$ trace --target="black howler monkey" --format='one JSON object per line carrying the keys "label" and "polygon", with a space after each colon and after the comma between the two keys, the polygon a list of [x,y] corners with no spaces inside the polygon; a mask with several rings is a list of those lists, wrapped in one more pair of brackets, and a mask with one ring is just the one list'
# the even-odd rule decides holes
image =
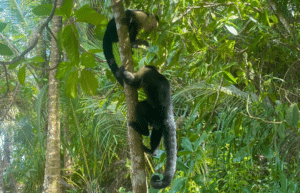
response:
{"label": "black howler monkey", "polygon": [[156,189],[161,189],[167,187],[171,182],[174,176],[176,168],[177,153],[176,130],[176,126],[173,113],[173,108],[169,81],[161,74],[157,70],[155,66],[146,66],[142,68],[136,73],[131,73],[125,70],[122,65],[120,68],[120,76],[127,84],[137,89],[143,88],[146,95],[147,99],[138,103],[135,110],[136,122],[131,122],[128,124],[140,134],[148,136],[149,134],[148,124],[153,128],[150,139],[151,150],[144,146],[143,147],[145,152],[154,155],[159,146],[162,136],[164,139],[164,144],[167,157],[166,170],[163,178],[161,181],[158,175],[154,175],[151,179],[151,186]]}
{"label": "black howler monkey", "polygon": [[[128,28],[129,32],[130,39],[132,47],[137,48],[138,45],[142,45],[149,46],[149,43],[145,40],[136,39],[137,34],[143,29],[148,33],[154,30],[158,27],[158,24],[159,20],[157,16],[153,14],[149,14],[139,10],[126,10],[125,13],[125,18],[122,19],[122,23],[126,24]],[[115,61],[114,54],[113,56],[112,43],[114,42],[118,42],[118,35],[117,33],[115,20],[114,18],[109,21],[109,22],[106,29],[103,40],[103,48],[105,57],[110,68],[116,78],[121,85],[123,86],[123,81],[121,77],[119,76],[118,71],[119,69]]]}

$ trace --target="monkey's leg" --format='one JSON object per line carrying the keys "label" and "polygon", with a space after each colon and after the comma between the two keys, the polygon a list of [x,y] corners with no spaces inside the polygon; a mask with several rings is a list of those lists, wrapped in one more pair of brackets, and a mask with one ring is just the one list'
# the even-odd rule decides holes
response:
{"label": "monkey's leg", "polygon": [[145,152],[154,156],[158,155],[157,154],[157,150],[160,144],[162,136],[162,130],[160,128],[156,127],[154,127],[152,131],[150,139],[150,143],[151,149],[150,149],[145,146],[144,145],[144,150]]}
{"label": "monkey's leg", "polygon": [[135,115],[136,121],[131,122],[128,124],[136,130],[139,134],[147,136],[149,135],[149,131],[148,126],[149,117],[147,116],[151,116],[152,108],[147,101],[143,101],[138,103],[135,109]]}

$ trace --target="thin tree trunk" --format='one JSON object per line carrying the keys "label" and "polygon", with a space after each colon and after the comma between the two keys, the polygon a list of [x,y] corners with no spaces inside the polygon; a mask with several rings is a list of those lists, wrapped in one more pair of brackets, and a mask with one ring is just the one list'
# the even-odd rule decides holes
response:
{"label": "thin tree trunk", "polygon": [[[130,127],[128,127],[128,140],[130,151],[132,171],[132,181],[133,193],[148,193],[147,186],[145,167],[145,160],[144,153],[142,149],[142,137]],[[134,67],[132,59],[131,51],[131,47],[128,30],[126,26],[121,24],[121,18],[125,17],[124,7],[123,6],[122,1],[118,0],[112,0],[111,3],[113,10],[117,28],[119,43],[119,47],[121,62],[122,64],[128,71],[133,72]],[[134,113],[135,107],[138,101],[137,90],[131,87],[124,83],[124,89],[126,98],[127,112],[127,121],[129,122],[134,120]]]}
{"label": "thin tree trunk", "polygon": [[[72,162],[70,153],[67,147],[69,147],[70,143],[69,130],[69,123],[68,105],[66,104],[64,105],[63,122],[63,134],[64,140],[66,144],[66,145],[63,150],[64,150],[63,157],[64,155],[64,176],[67,177],[71,175],[71,170]],[[67,188],[66,186],[63,186],[63,192],[66,192]]]}
{"label": "thin tree trunk", "polygon": [[[4,133],[5,137],[4,135],[4,145],[3,143],[4,156],[3,160],[4,166],[4,176],[10,164],[10,155],[9,140],[7,134],[8,133]],[[4,182],[3,191],[4,193],[8,191],[6,190],[10,190],[9,184],[7,187],[5,182],[5,178],[3,181]]]}
{"label": "thin tree trunk", "polygon": [[[55,76],[57,69],[55,69],[49,72],[48,105],[48,121],[47,144],[46,157],[45,170],[44,185],[43,183],[44,192],[60,193],[60,177],[61,179],[60,172],[60,131],[59,108],[59,80],[55,78]],[[60,61],[60,53],[58,48],[57,43],[52,36],[51,45],[50,68],[56,66]],[[57,35],[58,31],[62,28],[62,18],[58,16],[53,16],[53,26],[52,31],[55,37]],[[64,0],[59,0],[56,7],[60,8]]]}
{"label": "thin tree trunk", "polygon": [[[4,187],[5,183],[4,182],[4,171],[5,165],[4,161],[2,157],[2,152],[0,149],[0,191],[4,193],[4,189],[5,191]],[[0,137],[2,133],[1,132],[0,130]]]}
{"label": "thin tree trunk", "polygon": [[[39,40],[37,46],[37,56],[43,57],[42,58],[46,61],[41,63],[39,65],[43,68],[47,67],[46,66],[47,57],[46,50],[46,42],[47,34],[45,31],[42,35],[42,36]],[[46,70],[42,70],[40,76],[40,80],[43,80],[43,78],[46,78],[47,74],[48,74]],[[39,81],[41,82],[37,82],[39,87],[39,89],[43,88],[43,87],[45,83],[45,81]]]}
{"label": "thin tree trunk", "polygon": [[[71,173],[71,169],[72,163],[70,153],[68,149],[66,148],[64,148],[64,168],[67,170],[63,173],[67,176],[69,176]],[[69,128],[68,122],[65,122],[64,125],[63,131],[64,137],[64,139],[68,147],[69,147],[70,143]],[[67,116],[69,115],[65,115],[64,117],[64,121],[66,121],[67,121],[69,117]],[[69,113],[65,111],[65,114]]]}
{"label": "thin tree trunk", "polygon": [[276,13],[277,16],[284,27],[288,33],[292,35],[293,39],[295,38],[295,34],[293,30],[290,26],[290,25],[284,16],[281,12],[277,7],[276,3],[272,0],[269,0],[268,2],[271,7]]}
{"label": "thin tree trunk", "polygon": [[9,178],[8,183],[7,185],[4,180],[4,188],[3,192],[6,192],[8,189],[8,192],[17,192],[17,184],[15,179],[11,171],[6,170],[10,167],[11,161],[10,157],[11,153],[10,149],[11,143],[11,138],[8,133],[4,133],[5,137],[4,138],[4,143],[3,147],[4,151],[4,161],[3,159],[4,165],[4,170],[5,172],[9,172],[8,174]]}

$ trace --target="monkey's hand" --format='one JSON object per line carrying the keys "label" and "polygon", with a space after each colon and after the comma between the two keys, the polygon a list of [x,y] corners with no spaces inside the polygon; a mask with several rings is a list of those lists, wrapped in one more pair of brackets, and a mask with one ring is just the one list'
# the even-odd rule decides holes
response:
{"label": "monkey's hand", "polygon": [[125,72],[128,72],[126,71],[124,66],[120,66],[117,73],[118,73],[118,74],[123,80],[125,77]]}
{"label": "monkey's hand", "polygon": [[131,85],[135,78],[134,74],[126,70],[125,69],[122,65],[119,69],[119,72],[120,74],[123,78],[127,84]]}
{"label": "monkey's hand", "polygon": [[129,19],[125,17],[123,18],[121,18],[121,24],[128,26],[130,25],[130,19]]}
{"label": "monkey's hand", "polygon": [[125,73],[123,72],[126,71],[124,66],[120,65],[122,66],[120,66],[118,71],[121,73]]}

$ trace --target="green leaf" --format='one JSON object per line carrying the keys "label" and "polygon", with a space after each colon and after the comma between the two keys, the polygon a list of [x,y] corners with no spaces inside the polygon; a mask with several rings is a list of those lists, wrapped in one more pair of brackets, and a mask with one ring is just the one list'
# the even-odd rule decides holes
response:
{"label": "green leaf", "polygon": [[233,34],[234,35],[238,35],[238,34],[237,30],[232,26],[226,25],[225,26],[229,32]]}
{"label": "green leaf", "polygon": [[263,155],[268,158],[272,158],[273,154],[274,151],[273,151],[271,147],[264,145],[263,145],[260,147],[261,151],[262,155]]}
{"label": "green leaf", "polygon": [[56,78],[60,79],[61,78],[62,78],[67,71],[71,70],[72,66],[73,65],[69,62],[63,62],[59,63],[55,77]]}
{"label": "green leaf", "polygon": [[102,39],[105,33],[107,25],[105,25],[99,24],[101,25],[97,25],[94,30],[94,34],[96,38],[102,41]]}
{"label": "green leaf", "polygon": [[188,155],[192,153],[191,151],[182,150],[178,152],[178,156],[180,156],[178,157]]}
{"label": "green leaf", "polygon": [[25,64],[22,68],[21,67],[18,73],[18,79],[20,83],[20,84],[24,86],[25,79],[26,73],[25,69],[26,70]]}
{"label": "green leaf", "polygon": [[259,101],[262,102],[269,93],[267,92],[265,92],[260,95],[259,96]]}
{"label": "green leaf", "polygon": [[236,78],[234,78],[232,74],[230,72],[224,71],[223,72],[225,80],[226,79],[230,82],[235,83],[233,84],[237,84],[236,80],[238,79]]}
{"label": "green leaf", "polygon": [[234,52],[233,52],[235,44],[235,41],[231,40],[226,40],[219,46],[218,50],[218,54],[224,59],[227,57],[225,56],[232,57],[234,54]]}
{"label": "green leaf", "polygon": [[96,64],[95,60],[94,56],[93,56],[90,54],[86,52],[82,54],[81,57],[81,65],[85,66],[89,68],[91,68],[97,66],[97,62]]}
{"label": "green leaf", "polygon": [[295,127],[297,127],[297,124],[299,120],[299,111],[298,107],[296,103],[292,104],[287,110],[286,115],[286,121],[288,125]]}
{"label": "green leaf", "polygon": [[88,50],[88,52],[93,54],[98,53],[104,52],[103,51],[103,49],[92,49]]}
{"label": "green leaf", "polygon": [[238,116],[234,121],[234,131],[236,136],[240,136],[239,135],[241,131],[240,130],[240,128],[243,122],[243,116]]}
{"label": "green leaf", "polygon": [[264,24],[270,26],[269,18],[268,14],[268,10],[266,8],[265,11],[264,11],[262,20],[264,21]]}
{"label": "green leaf", "polygon": [[16,68],[17,66],[23,62],[24,62],[24,59],[23,59],[21,60],[20,60],[14,63],[9,65],[8,69],[11,70]]}
{"label": "green leaf", "polygon": [[76,27],[73,25],[69,25],[64,28],[62,36],[63,40],[63,45],[65,49],[67,55],[70,61],[76,65],[79,63],[79,45],[78,40],[77,38],[79,37],[78,34]]}
{"label": "green leaf", "polygon": [[32,62],[39,63],[45,62],[45,61],[41,56],[37,56],[35,57],[34,57],[28,60],[28,62]]}
{"label": "green leaf", "polygon": [[101,24],[106,26],[108,22],[105,16],[97,12],[93,9],[89,7],[89,4],[87,4],[85,5],[79,9],[75,11],[75,15],[77,19],[78,22],[81,22],[90,23],[96,26],[97,25]]}
{"label": "green leaf", "polygon": [[6,56],[10,56],[14,54],[13,53],[12,51],[7,45],[0,43],[0,55]]}
{"label": "green leaf", "polygon": [[193,33],[190,37],[190,40],[194,46],[198,49],[205,47],[204,46],[198,39],[196,36],[197,35]]}
{"label": "green leaf", "polygon": [[36,15],[41,16],[46,16],[50,15],[51,11],[53,7],[53,5],[51,4],[42,4],[40,5],[39,5],[34,8],[33,8],[32,12]]}
{"label": "green leaf", "polygon": [[190,138],[184,138],[181,143],[181,145],[184,149],[185,150],[192,152],[194,151],[192,144],[189,139]]}
{"label": "green leaf", "polygon": [[288,188],[288,183],[291,183],[287,181],[289,180],[288,179],[286,175],[282,172],[280,174],[280,185],[282,188],[282,190],[287,190],[288,189],[287,186]]}
{"label": "green leaf", "polygon": [[197,174],[199,175],[195,175],[192,179],[196,182],[195,183],[200,186],[203,185],[204,185],[204,176],[201,174]]}
{"label": "green leaf", "polygon": [[2,32],[5,28],[7,25],[7,23],[1,22],[0,23],[0,32]]}
{"label": "green leaf", "polygon": [[165,39],[167,38],[168,34],[165,30],[160,34],[160,35],[157,41],[158,45],[159,44],[165,43]]}
{"label": "green leaf", "polygon": [[271,17],[270,17],[274,23],[278,23],[278,17],[277,19],[276,15],[271,15]]}
{"label": "green leaf", "polygon": [[186,181],[187,183],[188,178],[186,177],[183,177],[176,179],[173,183],[172,187],[169,192],[170,193],[175,193],[180,192],[180,190],[184,185]]}
{"label": "green leaf", "polygon": [[247,187],[243,187],[242,190],[242,192],[247,193],[252,193],[252,190]]}
{"label": "green leaf", "polygon": [[177,171],[181,171],[188,172],[188,167],[184,164],[185,163],[181,161],[177,161],[177,166],[176,167]]}
{"label": "green leaf", "polygon": [[212,32],[216,30],[217,22],[218,21],[213,20],[215,21],[213,21],[207,26],[205,30],[208,32]]}
{"label": "green leaf", "polygon": [[178,49],[180,50],[173,50],[170,54],[167,60],[168,62],[168,64],[166,65],[171,66],[176,66],[179,60],[180,54],[182,50],[183,49]]}
{"label": "green leaf", "polygon": [[82,70],[81,72],[81,76],[80,80],[81,86],[84,92],[89,95],[95,95],[97,91],[98,83],[98,82],[94,75],[90,72],[86,70]]}
{"label": "green leaf", "polygon": [[277,129],[278,136],[283,140],[284,140],[285,136],[285,124],[280,124],[278,128]]}
{"label": "green leaf", "polygon": [[72,12],[73,4],[73,0],[64,0],[64,1],[60,9],[60,12],[64,14],[65,16],[69,18],[71,16]]}
{"label": "green leaf", "polygon": [[275,103],[276,103],[277,99],[276,100],[276,95],[273,93],[269,93],[268,95],[271,100]]}
{"label": "green leaf", "polygon": [[73,98],[73,99],[77,97],[77,93],[78,77],[78,70],[77,70],[73,72],[68,78],[66,82],[66,94],[69,98]]}

